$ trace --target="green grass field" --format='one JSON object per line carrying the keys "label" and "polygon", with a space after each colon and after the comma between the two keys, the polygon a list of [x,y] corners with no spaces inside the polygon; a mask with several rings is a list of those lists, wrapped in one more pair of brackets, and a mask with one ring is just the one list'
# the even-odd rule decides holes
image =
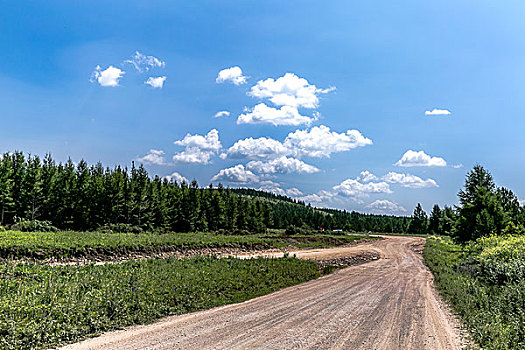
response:
{"label": "green grass field", "polygon": [[[136,252],[152,252],[169,249],[181,251],[205,248],[232,248],[258,249],[277,248],[292,245],[296,247],[320,247],[341,245],[367,237],[358,235],[284,235],[282,231],[271,231],[267,234],[245,235],[223,235],[212,233],[186,233],[152,234],[78,232],[67,231],[47,233],[5,231],[0,233],[0,257],[5,260],[0,266],[0,349],[46,348],[78,340],[88,336],[130,325],[147,323],[167,315],[180,314],[230,303],[239,302],[318,277],[333,270],[330,266],[321,271],[316,263],[292,258],[274,259],[241,259],[208,257],[131,260],[117,264],[69,266],[50,266],[41,260],[47,258],[67,258],[95,256],[109,258]],[[33,263],[20,263],[25,260]]]}
{"label": "green grass field", "polygon": [[425,262],[434,274],[436,286],[444,298],[449,301],[462,320],[476,342],[485,349],[525,349],[525,237],[519,236],[495,237],[483,238],[467,246],[456,245],[449,238],[429,238],[425,246],[424,253]]}
{"label": "green grass field", "polygon": [[251,249],[277,248],[292,245],[300,248],[309,247],[337,246],[367,237],[356,235],[323,235],[319,234],[283,236],[281,232],[276,231],[265,234],[243,235],[223,235],[212,233],[184,233],[152,234],[80,232],[67,231],[55,232],[29,232],[5,231],[0,233],[0,258],[19,258],[28,257],[42,259],[53,257],[79,257],[90,256],[94,251],[98,255],[127,254],[125,253],[155,251],[164,249],[181,250],[205,248],[235,247]]}
{"label": "green grass field", "polygon": [[129,325],[147,323],[167,315],[180,314],[226,304],[239,302],[319,277],[321,272],[314,262],[291,258],[273,259],[254,259],[244,260],[229,258],[198,257],[190,259],[153,259],[127,262],[118,264],[54,267],[36,264],[14,264],[0,265],[0,349],[19,349],[44,348],[67,342],[74,342],[87,336]]}

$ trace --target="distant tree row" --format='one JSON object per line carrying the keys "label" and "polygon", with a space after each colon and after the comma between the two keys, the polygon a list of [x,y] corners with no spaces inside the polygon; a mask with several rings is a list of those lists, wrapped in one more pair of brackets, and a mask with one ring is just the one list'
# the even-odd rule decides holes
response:
{"label": "distant tree row", "polygon": [[481,166],[477,165],[467,174],[464,188],[458,193],[459,205],[453,208],[445,206],[442,210],[438,205],[434,205],[429,218],[419,203],[412,216],[408,231],[412,233],[421,234],[427,233],[449,235],[461,242],[473,240],[484,236],[506,234],[525,234],[525,209],[512,191],[503,187],[496,187],[491,174]]}
{"label": "distant tree row", "polygon": [[267,228],[285,228],[291,225],[315,229],[340,229],[358,231],[387,232],[406,232],[411,219],[404,217],[369,215],[338,210],[318,209],[287,197],[250,189],[229,189],[222,186],[200,188],[195,180],[189,184],[170,181],[156,176],[151,178],[143,166],[132,165],[130,169],[118,166],[112,169],[103,167],[100,163],[90,166],[84,160],[76,164],[70,160],[65,163],[56,163],[49,154],[42,159],[36,156],[25,156],[20,152],[0,155],[0,226],[15,225],[19,220],[46,221],[61,229],[82,230],[95,230],[106,225],[124,224],[146,230],[172,231],[181,232],[227,230],[244,230],[252,232],[262,232]]}

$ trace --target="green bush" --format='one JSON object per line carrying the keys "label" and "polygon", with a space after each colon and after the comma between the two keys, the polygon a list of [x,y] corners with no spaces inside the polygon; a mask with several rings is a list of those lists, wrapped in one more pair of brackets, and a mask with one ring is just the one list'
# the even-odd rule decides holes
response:
{"label": "green bush", "polygon": [[286,228],[285,233],[286,235],[307,234],[311,233],[309,229],[306,227],[300,227],[292,225],[290,225]]}
{"label": "green bush", "polygon": [[50,221],[28,220],[18,220],[15,224],[11,225],[11,230],[17,231],[28,232],[55,232],[59,230],[56,227],[52,225]]}
{"label": "green bush", "polygon": [[[507,270],[490,270],[489,266],[493,267],[503,263],[509,257],[516,257],[515,262],[520,261],[519,257],[524,256],[525,246],[519,243],[523,238],[490,237],[481,239],[471,246],[464,246],[455,244],[449,239],[440,239],[428,238],[424,250],[424,260],[434,274],[436,286],[445,299],[449,301],[460,316],[475,340],[485,349],[525,349],[525,280],[512,270],[511,266],[507,266]],[[504,282],[499,279],[502,275],[512,273],[512,278],[507,278]]]}

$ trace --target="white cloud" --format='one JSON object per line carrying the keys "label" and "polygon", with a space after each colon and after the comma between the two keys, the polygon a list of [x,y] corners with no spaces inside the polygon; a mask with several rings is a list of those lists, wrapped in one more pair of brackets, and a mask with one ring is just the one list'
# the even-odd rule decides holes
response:
{"label": "white cloud", "polygon": [[259,182],[259,178],[253,173],[249,170],[245,169],[245,167],[241,164],[236,165],[236,166],[220,170],[219,173],[212,177],[211,181],[223,181],[233,183],[246,184]]}
{"label": "white cloud", "polygon": [[300,160],[294,158],[290,158],[283,156],[278,158],[271,160],[267,162],[257,161],[252,161],[247,164],[247,168],[253,171],[261,173],[314,173],[320,171],[319,169]]}
{"label": "white cloud", "polygon": [[434,110],[429,110],[425,111],[425,115],[429,116],[442,115],[450,115],[451,113],[449,110],[445,109],[432,109]]}
{"label": "white cloud", "polygon": [[101,86],[108,87],[114,87],[119,86],[119,80],[126,72],[110,65],[107,69],[103,70],[100,66],[97,66],[92,74],[90,81],[92,82],[97,81]]}
{"label": "white cloud", "polygon": [[295,197],[302,196],[303,194],[299,189],[295,188],[289,188],[291,189],[286,189],[286,193],[288,196]]}
{"label": "white cloud", "polygon": [[311,194],[299,197],[298,199],[306,203],[311,203],[318,204],[324,202],[325,202],[326,198],[323,198],[321,195],[317,194],[313,193],[315,194]]}
{"label": "white cloud", "polygon": [[329,127],[322,125],[314,127],[309,130],[298,130],[289,134],[285,140],[284,145],[289,149],[292,154],[298,157],[304,156],[313,157],[329,157],[331,153],[338,152],[348,151],[357,147],[361,147],[372,144],[371,140],[365,137],[357,130],[348,130],[344,133],[331,132]]}
{"label": "white cloud", "polygon": [[413,166],[431,167],[435,166],[438,167],[443,167],[447,165],[446,161],[440,157],[433,157],[427,154],[423,151],[417,151],[409,150],[405,152],[405,153],[399,161],[394,164],[395,165],[403,167],[415,167]]}
{"label": "white cloud", "polygon": [[296,198],[307,203],[311,203],[318,204],[330,202],[334,199],[336,195],[333,193],[329,191],[322,190],[317,193],[307,195]]}
{"label": "white cloud", "polygon": [[186,178],[177,172],[175,172],[170,175],[165,176],[164,178],[169,181],[174,181],[180,184],[180,183],[184,182],[188,184],[190,183],[187,178]]}
{"label": "white cloud", "polygon": [[370,182],[378,179],[377,176],[376,176],[367,170],[366,171],[362,171],[356,180],[357,180],[360,182]]}
{"label": "white cloud", "polygon": [[267,98],[274,104],[278,106],[285,106],[311,108],[316,108],[319,103],[318,95],[331,92],[335,88],[325,89],[318,89],[315,85],[311,85],[306,79],[299,77],[292,73],[286,73],[285,75],[277,79],[270,78],[258,81],[256,85],[252,87],[248,94],[253,97],[263,99]]}
{"label": "white cloud", "polygon": [[389,213],[406,212],[407,210],[403,207],[396,203],[388,200],[377,200],[365,206],[370,209],[371,209],[376,212],[381,213]]}
{"label": "white cloud", "polygon": [[228,149],[226,153],[221,154],[221,158],[244,159],[273,159],[289,153],[289,150],[279,141],[269,138],[262,137],[257,139],[251,138],[247,138],[242,140],[238,140],[235,144]]}
{"label": "white cloud", "polygon": [[165,68],[165,62],[153,56],[147,56],[143,54],[136,50],[136,54],[129,59],[124,61],[124,63],[128,63],[133,65],[137,71],[142,72],[145,70],[147,71],[152,68]]}
{"label": "white cloud", "polygon": [[233,67],[221,70],[218,74],[217,78],[216,79],[216,83],[232,82],[235,85],[241,85],[246,83],[247,77],[243,75],[242,70],[240,67],[236,66]]}
{"label": "white cloud", "polygon": [[211,159],[214,155],[214,153],[209,151],[204,151],[198,148],[194,147],[187,147],[185,150],[177,153],[172,157],[173,161],[178,162],[184,163],[201,164],[209,164],[211,161]]}
{"label": "white cloud", "polygon": [[252,109],[240,115],[237,120],[237,124],[271,124],[275,126],[284,125],[291,125],[296,126],[305,124],[310,125],[314,120],[314,118],[301,115],[298,111],[296,107],[288,106],[283,106],[279,109],[267,106],[265,103],[258,104]]}
{"label": "white cloud", "polygon": [[373,193],[392,193],[389,186],[387,182],[374,182],[362,183],[355,179],[347,179],[340,184],[333,187],[334,193],[347,197],[351,197],[358,198],[367,197]]}
{"label": "white cloud", "polygon": [[226,117],[230,116],[230,112],[228,111],[221,111],[217,112],[214,116],[214,118]]}
{"label": "white cloud", "polygon": [[523,200],[519,200],[519,203],[523,206],[525,206],[525,199]]}
{"label": "white cloud", "polygon": [[463,164],[460,163],[452,166],[454,167],[452,168],[456,169],[463,168]]}
{"label": "white cloud", "polygon": [[238,141],[232,146],[225,153],[221,154],[221,158],[246,159],[265,160],[278,158],[282,156],[307,157],[329,157],[331,153],[347,151],[357,147],[361,147],[372,144],[371,140],[365,137],[358,130],[349,130],[345,133],[332,132],[328,127],[322,125],[305,130],[298,130],[289,134],[283,143],[274,139],[262,137],[257,139],[249,138]]}
{"label": "white cloud", "polygon": [[210,163],[211,157],[215,155],[223,147],[219,139],[219,133],[217,129],[213,129],[205,135],[194,135],[188,134],[181,140],[176,140],[173,144],[186,147],[184,151],[178,153],[173,156],[173,160],[177,162],[204,164]]}
{"label": "white cloud", "polygon": [[166,165],[167,165],[166,161],[164,157],[165,152],[161,150],[151,149],[150,149],[148,153],[144,156],[136,159],[138,161],[145,164]]}
{"label": "white cloud", "polygon": [[280,195],[286,195],[286,192],[280,186],[280,184],[270,181],[266,180],[268,181],[261,181],[258,190],[269,192]]}
{"label": "white cloud", "polygon": [[219,133],[217,129],[212,129],[205,135],[197,135],[199,134],[192,135],[188,133],[182,140],[173,141],[175,145],[190,147],[194,147],[198,148],[202,150],[214,151],[215,152],[219,151],[222,147],[221,143],[219,139]]}
{"label": "white cloud", "polygon": [[411,188],[422,188],[435,187],[439,187],[435,180],[429,179],[424,180],[417,176],[409,174],[403,174],[394,172],[390,172],[381,178],[388,183],[394,184],[398,184],[404,187]]}
{"label": "white cloud", "polygon": [[145,82],[145,84],[152,86],[154,88],[162,88],[167,78],[166,76],[160,76],[158,77],[149,77]]}

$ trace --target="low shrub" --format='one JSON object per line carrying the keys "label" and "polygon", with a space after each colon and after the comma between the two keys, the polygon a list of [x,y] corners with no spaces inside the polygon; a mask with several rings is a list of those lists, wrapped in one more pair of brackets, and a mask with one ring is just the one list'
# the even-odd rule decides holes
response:
{"label": "low shrub", "polygon": [[[518,267],[520,259],[524,255],[525,245],[521,245],[522,237],[491,237],[480,239],[469,247],[456,244],[447,238],[428,238],[423,252],[424,260],[434,275],[434,281],[436,286],[445,299],[449,301],[461,318],[473,337],[483,349],[525,349],[525,280]],[[506,265],[505,261],[510,258],[514,263]]]}
{"label": "low shrub", "polygon": [[59,230],[56,227],[52,225],[50,221],[28,220],[18,220],[15,224],[11,225],[10,229],[15,231],[30,232],[55,232]]}
{"label": "low shrub", "polygon": [[307,234],[311,233],[310,232],[310,230],[308,228],[295,226],[293,225],[289,225],[286,229],[284,233],[285,233],[285,235]]}

